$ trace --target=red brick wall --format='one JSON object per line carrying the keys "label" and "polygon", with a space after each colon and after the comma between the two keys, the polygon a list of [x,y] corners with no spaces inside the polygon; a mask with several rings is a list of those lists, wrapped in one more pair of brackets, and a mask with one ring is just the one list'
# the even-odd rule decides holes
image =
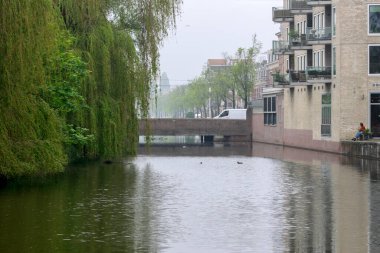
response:
{"label": "red brick wall", "polygon": [[264,125],[264,112],[254,112],[252,118],[253,122],[252,123],[252,140],[257,142],[261,142],[274,144],[278,144],[288,146],[313,150],[318,150],[337,153],[341,153],[341,146],[339,142],[334,142],[326,140],[313,140],[313,134],[311,130],[284,129],[283,112],[283,96],[279,95],[281,96],[277,96],[277,126],[268,126]]}
{"label": "red brick wall", "polygon": [[305,130],[289,129],[285,129],[284,134],[284,145],[296,147],[300,147],[308,149],[318,150],[337,153],[341,153],[341,147],[339,142],[335,142],[326,140],[313,140],[313,137],[312,130]]}

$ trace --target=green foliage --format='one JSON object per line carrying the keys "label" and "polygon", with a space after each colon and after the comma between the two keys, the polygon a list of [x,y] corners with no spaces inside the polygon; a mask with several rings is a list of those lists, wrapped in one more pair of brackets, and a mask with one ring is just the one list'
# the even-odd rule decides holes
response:
{"label": "green foliage", "polygon": [[88,144],[94,140],[94,135],[92,134],[88,134],[88,129],[80,127],[75,127],[71,124],[68,124],[66,128],[66,135],[65,142],[68,144],[72,145],[83,146]]}
{"label": "green foliage", "polygon": [[[150,0],[82,0],[79,6],[75,0],[62,0],[57,2],[66,26],[77,39],[76,44],[78,50],[82,52],[83,58],[87,63],[90,74],[89,78],[82,84],[82,94],[88,107],[72,113],[69,123],[86,128],[95,136],[95,141],[86,147],[86,155],[90,157],[103,157],[107,159],[127,153],[134,154],[138,138],[138,116],[146,117],[149,106],[150,84],[155,77],[158,67],[158,47],[162,40],[167,34],[167,30],[174,26],[175,16],[178,12],[181,1],[171,0],[154,1]],[[76,155],[80,156],[81,152]]]}
{"label": "green foliage", "polygon": [[61,128],[61,121],[55,112],[39,95],[39,90],[47,87],[48,78],[45,68],[56,47],[55,40],[58,29],[56,17],[52,8],[50,1],[4,0],[0,2],[0,117],[0,174],[10,177],[28,174],[36,174],[40,175],[62,171],[66,162],[66,157],[62,144],[63,136]]}
{"label": "green foliage", "polygon": [[52,108],[56,109],[62,115],[79,110],[81,107],[85,106],[84,102],[84,98],[80,93],[80,87],[85,78],[88,76],[87,64],[76,54],[72,48],[72,44],[73,38],[70,37],[66,38],[62,36],[58,43],[60,43],[59,48],[56,53],[47,66],[48,72],[49,70],[50,81],[48,85],[48,91],[46,99]]}
{"label": "green foliage", "polygon": [[299,39],[299,34],[297,30],[290,30],[288,36],[289,34],[289,38],[295,40]]}
{"label": "green foliage", "polygon": [[[158,47],[170,28],[174,26],[181,2],[174,0],[80,0],[1,0],[0,6],[0,174],[10,177],[27,174],[44,174],[62,171],[67,161],[67,153],[71,159],[103,157],[111,158],[126,153],[134,154],[138,138],[138,116],[147,114],[150,89],[150,81],[154,79],[158,66]],[[133,25],[127,25],[123,15],[134,21]]]}
{"label": "green foliage", "polygon": [[235,85],[232,74],[231,69],[232,66],[228,66],[217,71],[209,70],[205,72],[200,76],[191,81],[187,86],[178,87],[168,94],[158,97],[156,110],[168,112],[175,116],[179,116],[184,115],[188,112],[192,112],[197,114],[201,114],[205,117],[212,116],[207,109],[210,102],[214,116],[219,113],[220,102],[224,100],[224,106],[233,99],[230,93],[235,90]]}
{"label": "green foliage", "polygon": [[244,100],[244,108],[247,108],[249,98],[250,94],[253,89],[255,83],[256,77],[256,67],[257,69],[256,59],[261,49],[261,43],[257,39],[255,34],[253,38],[251,47],[246,49],[244,48],[239,48],[236,53],[235,58],[235,63],[232,70],[234,79],[235,81],[238,95]]}
{"label": "green foliage", "polygon": [[[227,61],[231,62],[231,65],[227,65],[223,68],[219,68],[215,69],[209,68],[198,77],[190,82],[187,86],[179,87],[168,94],[161,96],[157,99],[157,112],[167,112],[174,116],[185,116],[187,112],[192,112],[197,114],[202,112],[203,117],[216,116],[223,104],[224,108],[231,102],[234,109],[236,105],[235,100],[237,95],[244,100],[244,107],[247,107],[249,98],[255,84],[256,78],[256,70],[258,65],[256,61],[261,49],[261,44],[257,39],[255,34],[252,40],[252,46],[249,48],[239,48],[234,57],[225,57]],[[208,108],[210,104],[212,115],[209,115]]]}

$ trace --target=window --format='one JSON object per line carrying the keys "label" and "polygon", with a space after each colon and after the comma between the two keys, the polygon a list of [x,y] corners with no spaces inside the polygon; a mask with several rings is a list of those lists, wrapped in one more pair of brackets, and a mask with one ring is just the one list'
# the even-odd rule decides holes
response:
{"label": "window", "polygon": [[332,52],[332,58],[333,62],[332,71],[333,75],[336,75],[336,47],[333,47]]}
{"label": "window", "polygon": [[276,125],[277,123],[276,103],[276,97],[274,96],[270,96],[272,97],[264,97],[264,125]]}
{"label": "window", "polygon": [[336,7],[333,7],[332,12],[332,35],[335,36],[336,34]]}
{"label": "window", "polygon": [[317,51],[313,53],[313,57],[314,57],[313,61],[314,65],[312,66],[317,67],[324,67],[325,62],[324,61],[324,50],[319,50],[321,51]]}
{"label": "window", "polygon": [[301,70],[306,70],[306,62],[307,58],[306,57],[308,56],[304,55],[303,58],[303,69]]}
{"label": "window", "polygon": [[380,36],[380,6],[379,4],[377,5],[369,5],[369,14],[368,18],[369,30],[369,34],[379,34]]}
{"label": "window", "polygon": [[370,45],[369,48],[369,74],[380,74],[380,45]]}
{"label": "window", "polygon": [[372,93],[370,96],[370,126],[371,132],[372,132],[374,137],[380,137],[380,117],[379,119],[380,111],[380,94],[378,93]]}
{"label": "window", "polygon": [[286,60],[286,65],[287,71],[288,71],[290,67],[289,63],[289,59]]}
{"label": "window", "polygon": [[297,59],[297,63],[298,71],[304,71],[306,68],[306,55],[302,55],[304,56],[298,56]]}
{"label": "window", "polygon": [[306,34],[306,28],[307,24],[306,26],[306,20],[302,23],[304,23],[303,28],[303,32],[301,33]]}
{"label": "window", "polygon": [[227,110],[223,111],[220,115],[219,118],[226,117],[229,115],[229,111]]}
{"label": "window", "polygon": [[320,65],[318,66],[324,67],[325,66],[324,55],[324,50],[323,50],[319,52],[320,54]]}
{"label": "window", "polygon": [[286,30],[286,36],[288,42],[289,40],[289,27],[287,27]]}
{"label": "window", "polygon": [[321,13],[320,17],[321,21],[320,22],[321,26],[319,27],[324,28],[325,28],[325,13]]}
{"label": "window", "polygon": [[300,56],[297,56],[297,70],[301,70],[301,61]]}
{"label": "window", "polygon": [[325,13],[321,12],[323,13],[321,13],[314,15],[314,29],[321,29],[325,28]]}
{"label": "window", "polygon": [[322,97],[322,114],[321,131],[321,135],[324,136],[331,136],[331,94],[329,93],[327,94],[323,94]]}

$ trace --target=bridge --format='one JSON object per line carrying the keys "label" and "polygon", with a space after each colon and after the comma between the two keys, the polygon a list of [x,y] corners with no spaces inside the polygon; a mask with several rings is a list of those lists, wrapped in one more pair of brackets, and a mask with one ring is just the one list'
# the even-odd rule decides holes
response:
{"label": "bridge", "polygon": [[206,137],[206,140],[212,140],[214,136],[223,136],[225,141],[251,141],[252,131],[252,115],[251,110],[247,110],[247,120],[217,119],[200,119],[196,118],[192,119],[186,118],[163,118],[141,119],[139,122],[139,135],[162,136],[179,136],[198,135]]}

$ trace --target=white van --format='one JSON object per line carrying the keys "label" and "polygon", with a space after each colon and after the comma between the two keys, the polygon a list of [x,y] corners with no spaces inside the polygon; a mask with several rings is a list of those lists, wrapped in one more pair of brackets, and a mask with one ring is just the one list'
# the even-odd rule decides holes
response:
{"label": "white van", "polygon": [[226,109],[222,111],[218,116],[214,117],[216,119],[239,119],[246,120],[246,117],[247,109]]}

